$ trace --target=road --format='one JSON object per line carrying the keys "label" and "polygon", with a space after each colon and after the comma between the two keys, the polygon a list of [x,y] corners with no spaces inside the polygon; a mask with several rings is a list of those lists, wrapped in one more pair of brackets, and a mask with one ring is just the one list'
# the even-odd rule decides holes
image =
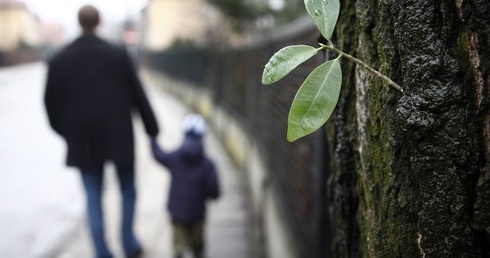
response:
{"label": "road", "polygon": [[[78,258],[91,257],[92,252],[85,221],[84,197],[78,171],[64,165],[66,146],[59,136],[50,129],[43,105],[43,96],[46,68],[43,62],[9,68],[0,69],[0,176],[2,183],[0,193],[0,257],[13,258],[21,257],[30,258]],[[208,229],[206,233],[208,257],[223,257],[246,258],[249,253],[249,217],[246,204],[247,200],[242,180],[231,161],[211,131],[205,139],[207,152],[216,161],[222,183],[223,197],[217,202],[209,204]],[[165,210],[169,178],[165,170],[152,159],[148,149],[149,143],[140,120],[135,118],[136,157],[138,200],[135,227],[146,252],[145,258],[158,257],[172,257],[170,220]],[[159,136],[160,143],[167,149],[174,149],[182,139],[180,123],[184,115],[189,112],[180,102],[155,87],[147,87],[147,92],[163,131]],[[108,230],[108,243],[118,257],[122,257],[118,234],[120,217],[119,193],[113,167],[109,163],[105,188],[104,205]]]}
{"label": "road", "polygon": [[2,257],[40,257],[52,248],[46,243],[55,243],[73,229],[73,221],[80,220],[83,208],[83,201],[81,197],[81,187],[77,173],[64,166],[64,157],[65,147],[63,141],[51,131],[45,115],[42,99],[43,86],[45,78],[44,66],[39,63],[30,65],[22,66],[0,70],[0,177],[3,183],[0,189],[0,253]]}

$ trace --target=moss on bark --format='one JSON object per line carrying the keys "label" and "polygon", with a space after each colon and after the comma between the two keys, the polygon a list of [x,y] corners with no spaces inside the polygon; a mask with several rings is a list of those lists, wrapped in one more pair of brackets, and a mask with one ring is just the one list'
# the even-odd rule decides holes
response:
{"label": "moss on bark", "polygon": [[341,97],[333,119],[329,122],[328,131],[334,170],[329,182],[329,193],[334,209],[333,217],[337,235],[334,247],[337,257],[475,257],[489,255],[490,211],[488,204],[490,197],[488,155],[488,125],[489,47],[489,7],[482,0],[460,1],[427,0],[423,1],[363,0],[354,1],[344,0],[337,29],[337,46],[346,52],[354,54],[404,87],[405,94],[401,94],[370,75],[344,60],[342,67],[344,76]]}

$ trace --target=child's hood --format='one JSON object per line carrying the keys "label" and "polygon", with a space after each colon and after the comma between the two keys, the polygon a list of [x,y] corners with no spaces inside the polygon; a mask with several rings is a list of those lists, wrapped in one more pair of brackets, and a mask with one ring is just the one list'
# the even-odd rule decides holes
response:
{"label": "child's hood", "polygon": [[203,147],[202,138],[191,135],[186,135],[183,143],[180,149],[180,151],[183,157],[190,162],[196,162],[201,160],[204,156],[204,151]]}

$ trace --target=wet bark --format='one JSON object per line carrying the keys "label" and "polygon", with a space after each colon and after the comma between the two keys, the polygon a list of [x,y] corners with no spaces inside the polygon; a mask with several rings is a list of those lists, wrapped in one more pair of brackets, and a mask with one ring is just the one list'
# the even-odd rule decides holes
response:
{"label": "wet bark", "polygon": [[391,88],[365,71],[346,60],[342,60],[343,86],[338,106],[327,127],[333,172],[329,180],[329,197],[335,234],[333,248],[336,257],[484,257],[490,255],[490,121],[489,117],[490,53],[490,5],[487,0],[409,0],[405,1],[387,0],[342,0],[341,13],[336,31],[336,47],[358,57],[405,88],[403,94]]}

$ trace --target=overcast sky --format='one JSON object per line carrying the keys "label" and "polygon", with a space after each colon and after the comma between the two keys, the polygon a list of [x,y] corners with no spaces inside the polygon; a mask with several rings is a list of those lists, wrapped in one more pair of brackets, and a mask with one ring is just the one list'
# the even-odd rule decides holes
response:
{"label": "overcast sky", "polygon": [[135,15],[144,7],[148,0],[21,0],[26,3],[31,10],[38,15],[41,19],[59,22],[64,26],[69,37],[72,37],[79,32],[77,21],[77,12],[80,7],[85,4],[91,4],[97,7],[101,13],[102,19],[102,24],[106,23],[109,24],[121,21],[129,15]]}

